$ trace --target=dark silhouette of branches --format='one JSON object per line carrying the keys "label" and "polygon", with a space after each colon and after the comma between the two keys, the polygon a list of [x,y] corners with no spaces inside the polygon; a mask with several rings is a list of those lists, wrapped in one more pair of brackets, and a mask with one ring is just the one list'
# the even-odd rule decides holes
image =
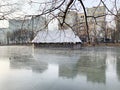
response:
{"label": "dark silhouette of branches", "polygon": [[82,0],[77,0],[80,1],[81,4],[83,8],[85,16],[85,20],[87,33],[88,37],[88,42],[90,43],[89,30],[87,18],[87,15],[85,7]]}

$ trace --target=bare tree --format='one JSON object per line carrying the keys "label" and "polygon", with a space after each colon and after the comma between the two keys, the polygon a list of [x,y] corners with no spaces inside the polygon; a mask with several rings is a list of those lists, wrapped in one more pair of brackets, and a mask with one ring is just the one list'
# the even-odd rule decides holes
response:
{"label": "bare tree", "polygon": [[[20,10],[20,3],[18,2],[12,2],[9,0],[0,0],[0,20],[8,20],[10,18],[14,18],[16,14],[16,12],[19,12]],[[18,1],[19,0],[17,0],[17,1]]]}
{"label": "bare tree", "polygon": [[[57,19],[61,26],[65,26],[64,25],[68,26],[72,29],[73,29],[73,25],[72,27],[69,23],[66,22],[67,15],[68,15],[70,11],[83,12],[85,16],[85,22],[86,28],[85,28],[87,35],[88,42],[90,43],[90,30],[91,32],[89,25],[89,18],[92,18],[94,22],[94,25],[96,25],[104,29],[104,32],[107,33],[106,32],[105,28],[106,29],[102,24],[100,25],[97,20],[98,19],[102,18],[103,17],[112,16],[116,17],[117,20],[119,20],[118,12],[119,10],[119,5],[116,3],[120,2],[119,0],[99,0],[95,1],[95,0],[88,1],[88,3],[97,2],[99,2],[96,5],[95,9],[92,15],[88,15],[87,8],[86,10],[87,5],[84,3],[88,0],[46,0],[42,1],[42,2],[38,0],[34,1],[35,0],[29,0],[28,4],[32,7],[32,5],[33,5],[37,7],[36,12],[37,12],[35,16],[36,17],[42,16],[47,17],[49,17],[49,19],[47,19],[46,26],[54,19]],[[96,13],[97,9],[101,6],[104,6],[106,10],[106,13],[98,15],[96,15]],[[8,18],[8,15],[12,13],[6,13],[6,14],[1,12],[3,15],[0,16],[1,20],[2,19]],[[8,6],[14,6],[14,3],[12,4],[1,5],[1,7]],[[94,28],[94,33],[96,33],[97,28]],[[107,5],[108,2],[111,3],[111,6]],[[32,17],[32,15],[25,15],[28,16]],[[15,10],[10,11],[8,12],[12,12]],[[62,14],[60,14],[58,13],[62,12]],[[75,23],[74,26],[76,26]],[[105,37],[107,36],[104,36],[104,38]],[[62,21],[61,19],[62,17]],[[96,34],[95,35],[96,37]],[[106,34],[105,34],[106,35],[108,34]]]}
{"label": "bare tree", "polygon": [[[105,13],[104,15],[102,14],[103,15],[94,16],[94,13],[92,16],[88,16],[87,13],[86,7],[83,0],[50,0],[47,2],[39,3],[41,2],[35,2],[30,0],[30,3],[35,3],[41,6],[41,8],[39,10],[39,14],[37,16],[45,15],[45,14],[49,16],[50,15],[52,15],[52,19],[49,20],[51,20],[55,18],[58,19],[59,23],[61,24],[59,25],[63,26],[65,23],[68,27],[69,25],[71,29],[73,26],[70,26],[69,23],[66,22],[66,18],[68,13],[70,12],[68,11],[74,11],[78,12],[83,11],[85,16],[85,20],[86,30],[88,41],[90,44],[90,34],[89,36],[90,30],[89,32],[88,18],[91,17],[96,21],[96,19],[107,15]],[[100,0],[98,6],[97,4],[96,9],[102,4],[103,4],[105,5],[104,1]],[[62,14],[60,15],[57,13],[62,12]],[[62,18],[62,21],[60,20],[59,19],[60,18]],[[105,7],[107,8],[106,5]],[[97,22],[96,23],[97,25]]]}

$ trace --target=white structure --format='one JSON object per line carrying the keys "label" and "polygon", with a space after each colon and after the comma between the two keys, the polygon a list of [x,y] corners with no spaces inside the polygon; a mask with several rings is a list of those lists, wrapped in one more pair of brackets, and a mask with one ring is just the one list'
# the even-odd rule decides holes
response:
{"label": "white structure", "polygon": [[39,31],[36,37],[33,39],[32,43],[81,43],[82,42],[78,36],[76,36],[72,30],[56,30],[52,31],[46,30],[47,31],[43,30],[45,31]]}
{"label": "white structure", "polygon": [[51,30],[58,30],[58,20],[57,19],[53,19],[48,25],[48,29]]}

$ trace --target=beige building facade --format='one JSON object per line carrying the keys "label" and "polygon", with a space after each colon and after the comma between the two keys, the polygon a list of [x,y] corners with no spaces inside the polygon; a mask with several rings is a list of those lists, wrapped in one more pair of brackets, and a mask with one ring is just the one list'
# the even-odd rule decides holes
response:
{"label": "beige building facade", "polygon": [[106,23],[106,10],[104,6],[99,6],[97,7],[87,8],[88,24],[89,24],[89,32],[91,41],[94,42],[96,38],[97,39],[104,38],[105,37]]}
{"label": "beige building facade", "polygon": [[59,30],[64,29],[64,30],[71,29],[74,31],[75,35],[80,36],[78,37],[82,40],[85,40],[86,38],[86,31],[85,18],[84,13],[79,13],[75,11],[69,11],[66,16],[65,20],[65,24],[64,22],[63,26],[61,26],[61,23],[63,23],[63,18],[60,16],[63,16],[63,13],[59,13],[59,15],[60,19],[59,17],[58,28]]}
{"label": "beige building facade", "polygon": [[[105,38],[106,22],[106,10],[104,6],[100,6],[98,7],[86,8],[87,12],[87,16],[89,17],[87,17],[89,29],[89,33],[91,41],[92,42],[94,42],[96,38],[97,39],[102,39],[100,38],[104,39]],[[69,11],[66,16],[65,20],[65,24],[63,24],[62,28],[64,29],[73,28],[71,29],[75,31],[75,35],[76,33],[81,39],[82,40],[86,42],[88,41],[87,39],[88,36],[86,30],[87,32],[86,27],[85,17],[84,13],[80,13],[75,11]],[[61,24],[63,20],[61,16],[65,15],[63,13],[59,13],[60,18],[58,19],[60,19],[59,22],[59,30],[61,29],[60,22]]]}

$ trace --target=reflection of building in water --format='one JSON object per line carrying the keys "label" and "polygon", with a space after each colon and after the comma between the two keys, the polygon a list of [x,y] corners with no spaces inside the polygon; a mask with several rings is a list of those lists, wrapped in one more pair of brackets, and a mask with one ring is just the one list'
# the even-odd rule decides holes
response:
{"label": "reflection of building in water", "polygon": [[118,56],[117,59],[117,72],[118,78],[120,81],[120,56]]}
{"label": "reflection of building in water", "polygon": [[65,64],[60,64],[59,67],[59,77],[73,78],[77,76],[77,74],[76,65],[71,63],[63,63]]}
{"label": "reflection of building in water", "polygon": [[[35,50],[35,54],[34,57],[42,61],[43,62],[53,63],[57,63],[59,65],[58,72],[59,77],[67,78],[68,79],[72,79],[77,77],[75,76],[81,75],[79,76],[84,75],[87,79],[87,81],[97,83],[106,83],[106,72],[105,74],[106,66],[106,54],[103,50],[103,52],[98,50],[97,52],[95,51],[87,51],[89,52],[84,51],[80,53],[77,51],[73,52],[61,50],[45,50],[39,49],[41,50]],[[45,52],[46,54],[44,54]],[[47,55],[47,58],[46,56]]]}
{"label": "reflection of building in water", "polygon": [[82,58],[78,61],[77,65],[78,73],[81,74],[85,74],[87,77],[87,81],[93,82],[97,83],[95,82],[100,83],[105,83],[106,78],[105,73],[105,67],[106,63],[105,58],[104,56],[100,57],[102,56],[98,56],[94,55],[96,56],[86,56],[80,57]]}
{"label": "reflection of building in water", "polygon": [[102,55],[102,58],[101,55],[92,55],[94,56],[90,55],[90,56],[88,55],[86,56],[81,56],[79,60],[77,61],[75,62],[77,63],[69,63],[59,64],[59,76],[62,77],[73,78],[77,76],[79,73],[79,75],[83,75],[87,77],[87,81],[98,83],[105,83],[106,81],[105,68],[107,67],[105,66],[106,64],[105,58],[106,59],[105,55]]}
{"label": "reflection of building in water", "polygon": [[21,56],[15,56],[10,58],[10,67],[13,69],[29,69],[33,71],[33,72],[37,72],[41,73],[48,69],[48,64],[47,64],[44,62],[39,61],[35,60],[30,56],[23,55]]}

